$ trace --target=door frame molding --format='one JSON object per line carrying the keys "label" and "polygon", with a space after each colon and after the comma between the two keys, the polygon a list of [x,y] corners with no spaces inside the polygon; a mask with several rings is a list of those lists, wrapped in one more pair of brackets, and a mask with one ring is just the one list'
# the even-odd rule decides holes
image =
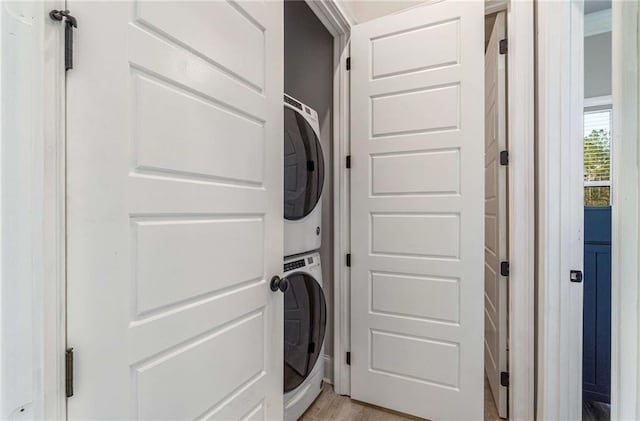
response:
{"label": "door frame molding", "polygon": [[583,284],[570,281],[570,270],[583,270],[583,184],[584,40],[584,0],[575,0],[564,3],[536,1],[537,65],[537,180],[537,288],[538,308],[537,329],[537,419],[580,419],[582,404],[582,330]]}
{"label": "door frame molding", "polygon": [[346,395],[350,394],[350,370],[346,360],[346,353],[350,348],[350,318],[349,307],[350,271],[346,264],[345,257],[350,249],[350,177],[345,165],[346,157],[350,152],[350,127],[349,112],[350,78],[346,66],[346,60],[350,53],[349,39],[352,23],[337,0],[306,0],[307,4],[334,37],[334,48],[333,111],[333,159],[334,219],[333,230],[334,234],[333,295],[333,362],[332,366],[334,389],[336,393]]}
{"label": "door frame molding", "polygon": [[[48,12],[53,9],[64,9],[65,2],[61,0],[47,0],[33,3],[34,13],[28,40],[16,37],[15,42],[3,43],[3,48],[20,47],[31,62],[31,67],[20,73],[36,89],[31,101],[27,112],[31,127],[30,143],[27,147],[30,152],[28,177],[4,163],[25,161],[22,157],[2,156],[2,182],[13,182],[28,192],[30,203],[22,210],[27,216],[30,226],[29,233],[17,231],[19,237],[3,237],[2,263],[18,257],[7,245],[28,242],[30,246],[29,255],[20,257],[30,262],[30,267],[23,270],[30,275],[30,279],[20,279],[3,270],[0,283],[31,283],[30,295],[18,297],[26,301],[18,303],[31,314],[30,320],[11,319],[11,326],[17,328],[29,322],[31,327],[24,333],[32,335],[32,348],[22,351],[32,353],[31,367],[32,373],[32,402],[23,402],[30,417],[38,419],[66,419],[65,372],[66,332],[65,287],[66,240],[65,235],[65,116],[64,26],[49,19]],[[3,142],[21,141],[26,140],[13,136],[2,130]],[[10,83],[17,81],[2,67],[3,82]],[[2,214],[6,211],[4,202],[11,199],[2,189]],[[10,387],[12,379],[2,377],[2,388]],[[1,296],[2,301],[16,297]],[[10,14],[4,7],[0,14]],[[8,417],[9,413],[1,413],[0,417]],[[2,27],[3,36],[8,29]],[[2,410],[12,410],[3,406]]]}
{"label": "door frame molding", "polygon": [[640,131],[638,120],[640,112],[640,82],[639,78],[640,64],[640,41],[637,34],[640,27],[640,6],[635,2],[614,2],[612,6],[612,39],[613,136],[612,241],[612,322],[611,419],[636,419],[640,418],[639,393],[640,364],[638,358],[640,354],[640,314],[638,303],[640,298],[638,258],[640,251],[640,237],[638,233],[640,207],[638,202],[640,189],[638,162]]}
{"label": "door frame molding", "polygon": [[509,248],[510,267],[508,301],[508,350],[508,368],[510,376],[508,417],[515,420],[535,418],[535,228],[536,224],[535,205],[535,116],[534,6],[532,1],[510,1],[507,13],[507,36],[509,48],[507,60],[507,138],[509,153],[508,188]]}

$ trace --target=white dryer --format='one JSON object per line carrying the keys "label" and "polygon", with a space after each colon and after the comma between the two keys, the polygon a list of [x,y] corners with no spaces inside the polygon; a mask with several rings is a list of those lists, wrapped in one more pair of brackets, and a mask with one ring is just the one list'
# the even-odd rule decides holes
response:
{"label": "white dryer", "polygon": [[321,197],[324,180],[324,162],[320,139],[320,134],[318,118],[316,111],[286,94],[284,100],[284,253],[285,257],[319,249],[321,245],[321,222],[322,214]]}
{"label": "white dryer", "polygon": [[320,393],[324,374],[323,348],[326,325],[326,303],[322,285],[322,274],[320,256],[317,252],[285,260],[284,267],[284,274],[289,284],[284,296],[284,421],[295,421],[306,411]]}

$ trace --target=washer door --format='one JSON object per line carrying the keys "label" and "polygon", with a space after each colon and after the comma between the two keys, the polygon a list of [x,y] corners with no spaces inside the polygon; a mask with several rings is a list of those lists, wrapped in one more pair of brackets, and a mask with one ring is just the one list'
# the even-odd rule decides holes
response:
{"label": "washer door", "polygon": [[324,161],[320,141],[310,125],[301,114],[286,106],[284,106],[284,217],[288,220],[299,220],[308,215],[315,207],[321,196],[324,179]]}
{"label": "washer door", "polygon": [[326,325],[326,304],[324,294],[320,285],[312,276],[302,273],[295,273],[287,276],[289,283],[289,287],[284,296],[284,393],[293,390],[303,382],[311,372],[320,355],[324,338]]}

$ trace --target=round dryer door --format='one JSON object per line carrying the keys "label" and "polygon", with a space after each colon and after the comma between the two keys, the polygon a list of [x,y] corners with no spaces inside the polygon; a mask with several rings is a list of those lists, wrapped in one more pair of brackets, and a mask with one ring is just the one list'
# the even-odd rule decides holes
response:
{"label": "round dryer door", "polygon": [[320,355],[325,333],[326,323],[326,304],[324,294],[320,285],[312,276],[302,273],[295,273],[287,276],[289,287],[284,295],[284,393],[289,392],[299,386],[308,376],[312,371]]}
{"label": "round dryer door", "polygon": [[319,139],[311,126],[300,113],[288,107],[284,107],[284,217],[288,220],[299,220],[308,215],[315,207],[321,196],[324,179],[324,164],[323,155]]}

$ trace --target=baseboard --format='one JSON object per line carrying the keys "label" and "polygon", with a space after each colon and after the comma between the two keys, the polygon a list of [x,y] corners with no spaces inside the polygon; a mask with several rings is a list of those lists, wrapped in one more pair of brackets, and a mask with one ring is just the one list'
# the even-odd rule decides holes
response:
{"label": "baseboard", "polygon": [[322,357],[324,361],[324,376],[323,381],[326,383],[333,384],[334,377],[333,376],[333,359],[330,355],[323,354]]}

